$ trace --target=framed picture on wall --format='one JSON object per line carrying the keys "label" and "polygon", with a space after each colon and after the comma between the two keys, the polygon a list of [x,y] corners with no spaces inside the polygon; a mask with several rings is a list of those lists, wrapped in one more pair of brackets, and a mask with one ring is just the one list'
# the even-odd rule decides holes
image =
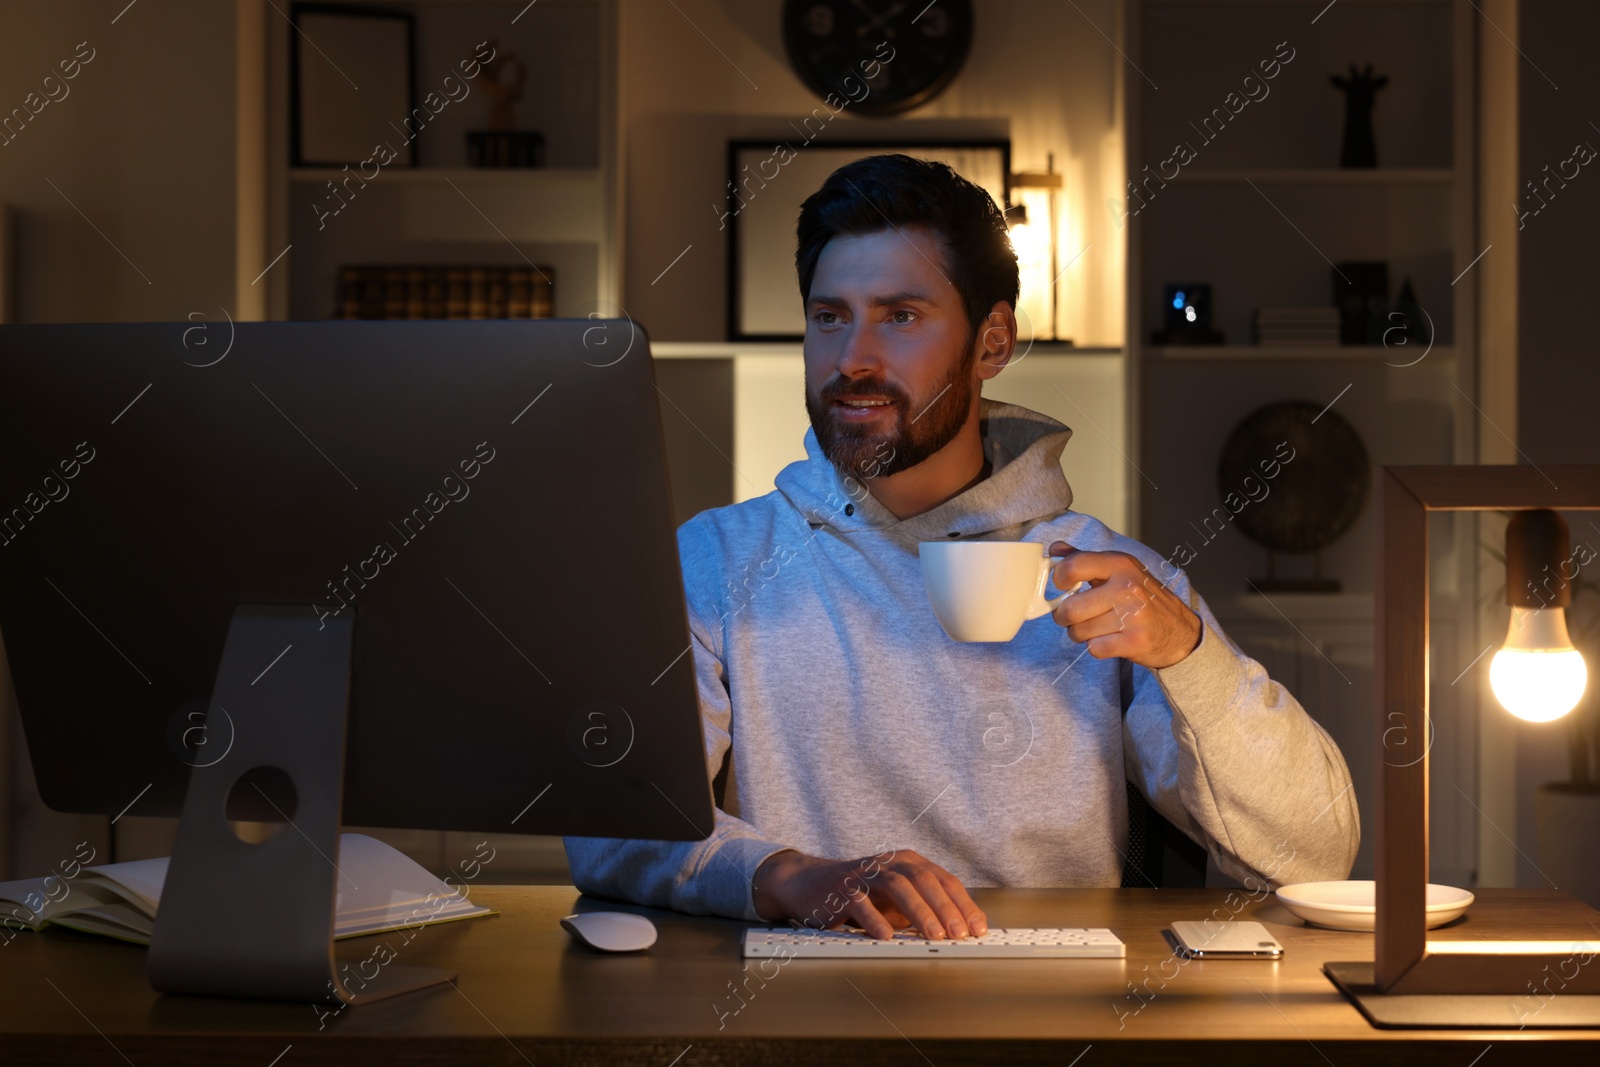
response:
{"label": "framed picture on wall", "polygon": [[779,138],[770,140],[735,140],[729,142],[725,213],[728,247],[728,340],[733,341],[802,341],[805,323],[795,272],[796,226],[801,204],[837,167],[872,154],[897,153],[948,163],[955,171],[988,191],[1003,211],[1009,193],[1010,141],[805,144],[797,145]]}
{"label": "framed picture on wall", "polygon": [[409,12],[336,4],[297,3],[291,7],[291,128],[292,164],[299,166],[354,166],[373,158],[378,145],[387,145],[393,158],[376,160],[382,165],[415,166],[414,137],[419,130],[411,120],[415,101],[413,89],[414,19]]}

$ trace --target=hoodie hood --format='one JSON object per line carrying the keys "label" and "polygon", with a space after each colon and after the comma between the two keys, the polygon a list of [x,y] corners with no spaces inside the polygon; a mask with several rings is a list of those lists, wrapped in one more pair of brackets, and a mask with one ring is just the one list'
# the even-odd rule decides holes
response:
{"label": "hoodie hood", "polygon": [[808,459],[789,464],[776,476],[776,490],[815,528],[827,526],[842,533],[875,529],[913,547],[921,541],[982,537],[1003,533],[1011,528],[1054,517],[1070,509],[1073,496],[1060,464],[1060,456],[1073,431],[1055,419],[1024,407],[980,398],[978,418],[983,451],[991,466],[990,476],[957,496],[920,515],[899,520],[870,494],[861,480],[840,471],[823,455],[813,429],[807,428],[804,443]]}

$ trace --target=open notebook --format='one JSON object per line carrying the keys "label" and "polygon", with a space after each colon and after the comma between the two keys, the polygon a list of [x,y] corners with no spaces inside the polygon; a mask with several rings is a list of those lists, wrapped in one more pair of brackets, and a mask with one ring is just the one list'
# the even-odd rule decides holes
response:
{"label": "open notebook", "polygon": [[[48,923],[149,945],[169,857],[82,867],[72,879],[62,875],[0,883],[0,937],[9,929],[39,930]],[[461,889],[447,885],[393,847],[364,834],[342,833],[339,840],[335,939],[494,914],[491,909],[470,904]]]}

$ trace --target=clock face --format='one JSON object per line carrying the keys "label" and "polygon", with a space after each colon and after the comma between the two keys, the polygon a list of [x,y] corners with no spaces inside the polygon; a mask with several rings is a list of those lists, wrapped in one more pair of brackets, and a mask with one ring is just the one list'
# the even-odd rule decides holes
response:
{"label": "clock face", "polygon": [[927,102],[945,88],[959,70],[970,48],[973,24],[972,0],[786,0],[783,12],[783,31],[790,62],[805,85],[824,99],[830,96],[856,113],[879,116],[901,112]]}

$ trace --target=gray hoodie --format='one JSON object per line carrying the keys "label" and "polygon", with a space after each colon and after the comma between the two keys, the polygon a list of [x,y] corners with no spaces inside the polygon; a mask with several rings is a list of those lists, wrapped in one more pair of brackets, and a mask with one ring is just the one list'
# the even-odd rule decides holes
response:
{"label": "gray hoodie", "polygon": [[[982,399],[979,425],[992,476],[930,511],[901,521],[824,457],[811,430],[805,435],[806,460],[788,464],[767,496],[701,513],[679,527],[678,538],[710,775],[732,747],[727,787],[712,836],[699,843],[569,837],[564,840],[574,884],[584,892],[679,910],[755,921],[751,880],[762,860],[784,848],[849,860],[908,847],[946,868],[966,886],[1119,886],[1127,831],[1126,779],[1135,783],[1154,808],[1209,851],[1220,871],[1253,886],[1348,877],[1359,841],[1358,814],[1348,769],[1334,741],[1262,667],[1232,644],[1184,574],[1145,546],[1070,508],[1072,495],[1059,461],[1072,430],[1042,413]],[[1203,623],[1201,642],[1181,663],[1158,670],[1093,657],[1049,616],[1027,622],[1008,643],[959,643],[947,637],[925,599],[917,543],[951,538],[1067,542],[1080,549],[1131,553],[1197,612]]]}

